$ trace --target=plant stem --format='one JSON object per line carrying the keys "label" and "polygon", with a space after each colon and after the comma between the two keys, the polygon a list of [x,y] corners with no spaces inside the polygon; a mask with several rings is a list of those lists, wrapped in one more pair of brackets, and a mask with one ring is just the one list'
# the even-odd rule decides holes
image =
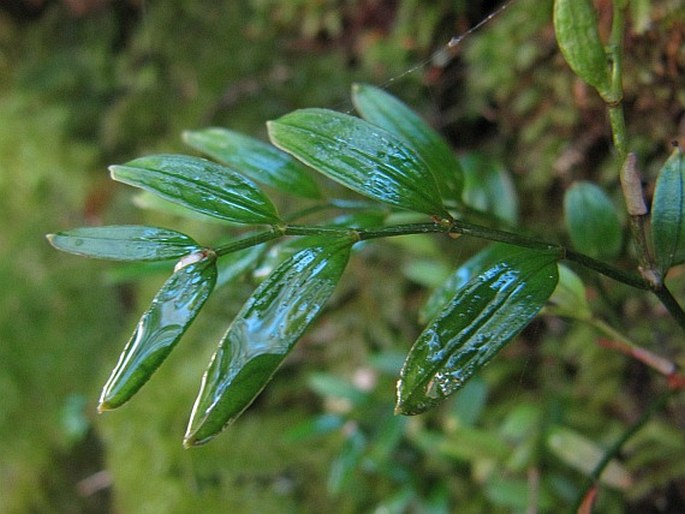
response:
{"label": "plant stem", "polygon": [[681,327],[685,330],[685,313],[682,308],[666,286],[663,283],[660,288],[655,291],[656,295],[669,312]]}
{"label": "plant stem", "polygon": [[255,233],[244,238],[233,241],[213,249],[218,258],[219,257],[247,248],[275,239],[281,237],[283,234],[283,229],[277,226],[272,226],[271,229],[263,232]]}
{"label": "plant stem", "polygon": [[589,321],[589,323],[610,338],[607,340],[601,340],[597,343],[603,347],[615,350],[639,361],[655,370],[666,377],[670,377],[677,372],[677,367],[675,363],[648,350],[637,345],[621,333],[600,319],[592,317]]}
{"label": "plant stem", "polygon": [[307,225],[302,225],[288,224],[283,227],[283,235],[290,236],[309,236],[313,235],[320,236],[342,236],[357,232],[356,230],[351,228],[331,226]]}
{"label": "plant stem", "polygon": [[613,142],[618,153],[620,162],[623,163],[628,153],[626,141],[626,129],[622,104],[623,94],[622,78],[623,40],[625,28],[625,2],[621,0],[613,1],[613,10],[612,25],[609,44],[609,55],[612,67],[611,72],[611,91],[609,96],[604,99],[609,107],[609,117],[612,130]]}
{"label": "plant stem", "polygon": [[621,282],[636,288],[644,290],[651,290],[650,284],[642,277],[634,273],[624,271],[586,255],[566,249],[564,257],[568,260],[575,262],[589,269],[591,269],[617,281]]}
{"label": "plant stem", "polygon": [[652,290],[681,327],[685,329],[685,312],[666,287],[661,283],[658,288],[644,278],[634,273],[625,271],[583,254],[572,251],[558,244],[535,239],[515,233],[457,220],[446,222],[438,222],[397,225],[372,229],[360,229],[330,226],[288,224],[271,226],[269,230],[253,234],[214,249],[218,257],[284,236],[309,236],[313,235],[335,237],[352,235],[360,241],[388,237],[417,234],[442,233],[450,235],[466,235],[557,254],[559,259],[570,260],[610,278],[630,286],[643,290]]}
{"label": "plant stem", "polygon": [[610,462],[621,450],[625,443],[643,427],[655,412],[659,410],[665,406],[673,391],[668,391],[660,396],[657,401],[651,404],[649,407],[635,423],[626,429],[619,439],[607,450],[600,461],[595,467],[591,473],[576,501],[572,512],[576,512],[590,490],[598,480],[605,468]]}

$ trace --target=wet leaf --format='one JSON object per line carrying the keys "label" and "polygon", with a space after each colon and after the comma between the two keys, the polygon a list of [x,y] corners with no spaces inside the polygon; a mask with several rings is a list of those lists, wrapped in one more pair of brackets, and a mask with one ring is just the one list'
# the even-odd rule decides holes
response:
{"label": "wet leaf", "polygon": [[607,99],[611,98],[611,85],[609,67],[604,47],[599,36],[597,15],[591,0],[555,0],[553,18],[555,31],[558,44],[565,59],[573,71],[583,80],[596,89],[603,98]]}
{"label": "wet leaf", "polygon": [[461,388],[468,379],[488,362],[533,319],[552,293],[557,283],[557,255],[525,249],[516,249],[501,261],[489,267],[468,281],[436,316],[418,338],[406,358],[397,387],[397,413],[410,415],[424,412]]}
{"label": "wet leaf", "polygon": [[579,251],[595,258],[613,259],[620,253],[622,241],[622,230],[616,209],[611,201],[601,188],[591,182],[581,181],[572,185],[566,192],[564,200],[564,207],[565,223],[574,247]]}
{"label": "wet leaf", "polygon": [[199,393],[195,402],[184,441],[186,447],[205,443],[231,423],[248,407],[269,381],[299,338],[314,321],[336,286],[347,263],[354,239],[350,238],[317,238],[310,240],[310,246],[299,252],[277,267],[247,301],[232,323],[212,358],[203,378]]}
{"label": "wet leaf", "polygon": [[658,266],[663,276],[671,266],[685,262],[685,165],[681,148],[676,148],[661,170],[657,179],[652,205],[651,224],[654,249]]}
{"label": "wet leaf", "polygon": [[423,160],[399,138],[379,127],[352,116],[324,109],[301,109],[268,123],[269,135],[273,143],[314,169],[360,194],[394,206],[446,219],[451,218],[441,203],[437,182]]}
{"label": "wet leaf", "polygon": [[177,258],[200,249],[199,245],[190,237],[177,231],[156,227],[132,225],[115,225],[109,226],[76,228],[48,235],[48,240],[55,248],[70,253],[87,257],[123,261],[157,261]]}
{"label": "wet leaf", "polygon": [[110,167],[112,179],[152,192],[165,199],[210,216],[232,222],[258,224],[272,224],[280,222],[274,206],[266,195],[253,183],[235,171],[205,159],[181,155],[154,155],[136,159],[123,165],[115,165]]}
{"label": "wet leaf", "polygon": [[284,192],[312,199],[320,198],[320,193],[317,185],[309,175],[307,169],[287,154],[263,142],[248,136],[227,129],[214,127],[196,131],[188,131],[183,134],[184,141],[192,147],[256,181]]}
{"label": "wet leaf", "polygon": [[456,202],[460,202],[463,185],[463,172],[460,165],[453,152],[442,137],[419,116],[400,100],[379,88],[365,84],[355,84],[352,89],[352,99],[356,109],[364,119],[383,128],[389,132],[399,137],[423,159],[436,179],[443,198]]}
{"label": "wet leaf", "polygon": [[445,280],[441,286],[435,289],[421,309],[419,315],[420,322],[425,324],[438,314],[454,295],[460,289],[470,280],[475,276],[510,255],[517,250],[517,247],[501,243],[495,243],[489,245],[478,253],[469,259],[460,266]]}
{"label": "wet leaf", "polygon": [[196,258],[185,259],[190,263],[177,269],[157,293],[150,306],[141,318],[102,391],[98,410],[102,411],[114,409],[129,400],[147,381],[173,349],[198,314],[214,287],[217,275],[214,252],[203,250],[191,255]]}

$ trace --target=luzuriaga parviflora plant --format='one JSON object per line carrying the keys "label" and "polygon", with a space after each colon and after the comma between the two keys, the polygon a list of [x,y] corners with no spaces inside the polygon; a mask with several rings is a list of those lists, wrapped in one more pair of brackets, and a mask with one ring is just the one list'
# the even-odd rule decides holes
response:
{"label": "luzuriaga parviflora plant", "polygon": [[[208,247],[175,230],[148,226],[112,226],[79,228],[48,235],[50,242],[60,250],[89,257],[126,261],[179,261],[171,275],[142,316],[102,392],[98,410],[112,410],[129,400],[161,365],[202,308],[218,282],[217,262],[237,277],[256,264],[274,241],[287,237],[300,238],[296,253],[284,258],[250,296],[231,323],[205,370],[183,442],[188,447],[207,442],[235,420],[263,389],[301,336],[314,322],[341,279],[354,248],[362,242],[400,235],[431,233],[482,238],[493,242],[458,268],[450,278],[430,296],[420,315],[427,324],[408,354],[397,381],[396,413],[418,415],[457,391],[545,308],[550,313],[588,321],[593,319],[581,281],[559,261],[567,260],[636,288],[654,292],[679,324],[685,328],[685,315],[662,281],[671,266],[685,262],[684,169],[681,151],[677,147],[658,177],[650,218],[641,206],[642,195],[627,144],[621,104],[621,44],[625,3],[616,0],[611,38],[607,49],[599,39],[596,16],[590,0],[556,0],[554,10],[554,24],[560,48],[574,72],[596,90],[607,103],[617,154],[623,168],[629,217],[638,253],[640,274],[611,265],[623,247],[620,218],[605,192],[592,182],[579,182],[569,189],[564,202],[565,218],[573,249],[500,228],[510,225],[495,217],[516,209],[480,211],[482,197],[509,192],[491,204],[515,206],[516,199],[507,175],[493,169],[469,176],[468,188],[464,186],[467,160],[459,161],[438,134],[397,98],[374,86],[354,85],[351,98],[360,117],[314,108],[298,110],[267,124],[271,145],[219,127],[185,133],[185,142],[214,160],[184,155],[153,155],[110,167],[112,178],[202,214],[249,228],[227,244]],[[309,203],[302,211],[282,214],[256,183],[263,184]],[[326,198],[312,170],[367,198],[363,202]],[[297,224],[298,218],[331,210],[348,212],[348,216],[310,224]],[[418,223],[392,224],[395,211],[414,212]],[[656,357],[647,363],[667,374],[676,372]],[[492,224],[472,223],[490,215]]]}

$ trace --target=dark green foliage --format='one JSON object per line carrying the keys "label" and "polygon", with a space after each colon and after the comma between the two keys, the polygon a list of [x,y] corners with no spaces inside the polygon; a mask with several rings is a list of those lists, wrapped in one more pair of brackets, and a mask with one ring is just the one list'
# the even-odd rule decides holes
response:
{"label": "dark green foliage", "polygon": [[[554,43],[552,0],[517,0],[484,29],[421,68],[426,52],[485,15],[478,2],[396,2],[379,16],[371,9],[378,4],[267,0],[248,4],[239,2],[145,2],[143,14],[122,33],[110,14],[128,2],[110,4],[83,19],[64,15],[66,3],[51,3],[40,25],[23,24],[20,30],[0,16],[1,150],[7,174],[0,180],[6,226],[2,230],[0,275],[8,293],[3,301],[0,433],[4,437],[0,470],[14,480],[0,487],[1,512],[84,511],[90,501],[92,512],[565,512],[611,447],[645,414],[649,419],[612,460],[599,481],[598,513],[649,510],[656,501],[676,509],[684,455],[679,414],[682,399],[674,393],[667,411],[655,399],[665,394],[667,381],[638,360],[646,350],[661,358],[651,364],[667,376],[681,358],[681,334],[659,300],[596,272],[639,288],[660,288],[632,271],[639,262],[645,278],[668,274],[668,287],[682,299],[677,199],[665,145],[678,133],[678,6],[630,0],[628,29],[632,31],[623,61],[626,105],[620,106],[614,76],[609,84],[613,130],[618,110],[626,108],[628,131],[618,132],[627,150],[636,150],[649,192],[661,168],[651,222],[646,216],[646,246],[654,257],[639,260],[641,250],[628,237],[636,221],[605,207],[622,205],[615,180],[623,149],[611,152],[601,97],[570,72],[614,71],[616,40],[606,10],[569,20],[557,35],[570,68]],[[482,320],[503,317],[504,337],[487,347],[491,365],[479,368],[456,394],[418,417],[393,416],[393,390],[412,340],[426,327],[455,334],[461,307],[482,293],[497,293],[475,277],[515,260],[513,267],[500,269],[523,316],[517,317],[505,299]],[[353,106],[346,97],[353,81],[367,80],[353,89],[352,100],[364,120],[389,133],[411,166],[370,159],[390,186],[378,190],[349,174],[340,183],[353,188],[355,194],[265,142],[264,121],[313,104],[351,113]],[[230,383],[231,394],[214,409],[205,395],[188,444],[213,436],[270,383],[228,432],[207,446],[186,453],[178,444],[204,368],[232,317],[240,318],[256,298],[277,294],[290,276],[294,288],[320,294],[311,319],[294,294],[277,296],[284,316],[294,315],[286,330],[287,354],[250,368],[256,359],[218,362],[216,384]],[[96,394],[141,313],[169,274],[167,284],[181,284],[179,297],[153,303],[149,312],[197,297],[201,300],[172,323],[161,325],[163,353],[136,353],[130,344],[119,366],[132,363],[135,381],[122,383],[127,397],[145,382],[145,388],[121,411],[94,418]],[[172,151],[177,184],[191,187],[178,205],[161,168],[136,185],[149,187],[133,199],[142,212],[131,210],[127,188],[114,189],[104,180],[86,181],[85,170],[103,170],[134,155]],[[592,184],[610,204],[575,202],[591,226],[609,228],[582,234],[594,241],[591,249],[573,239],[585,226],[563,230],[562,195],[581,179]],[[343,250],[318,270],[327,276],[324,288],[297,274],[291,266],[320,245],[341,241]],[[578,20],[598,22],[603,46],[600,57],[568,50]],[[230,126],[230,128],[192,129],[183,139],[208,158],[219,160],[201,182],[193,182],[197,161],[177,154],[182,149],[177,135],[186,128]],[[66,226],[90,226],[56,234],[51,241],[62,250],[125,262],[104,267],[56,256],[40,235]],[[237,189],[248,194],[227,197],[214,172],[236,178]],[[350,157],[342,143],[320,163],[338,177],[331,164]],[[235,380],[221,381],[235,368],[254,380],[237,396]],[[522,270],[545,287],[526,300]],[[379,150],[375,138],[351,138],[351,148]],[[199,202],[198,187],[209,178],[212,203]],[[555,290],[538,272],[559,273]],[[439,373],[463,372],[457,359]],[[482,238],[522,245],[489,244],[483,251]],[[82,497],[91,483],[105,488]],[[677,317],[677,301],[665,302]],[[445,68],[447,54],[458,57]]]}

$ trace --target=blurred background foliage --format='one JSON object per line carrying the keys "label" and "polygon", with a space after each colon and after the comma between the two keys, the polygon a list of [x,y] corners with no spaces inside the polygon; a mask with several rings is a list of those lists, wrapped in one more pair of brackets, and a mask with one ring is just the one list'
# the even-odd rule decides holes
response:
{"label": "blurred background foliage", "polygon": [[[0,3],[0,285],[0,513],[374,512],[379,513],[558,512],[578,495],[591,463],[664,391],[664,382],[641,365],[598,345],[594,328],[543,315],[455,398],[429,414],[414,418],[393,417],[394,382],[405,352],[420,330],[418,311],[430,289],[481,246],[475,241],[448,242],[418,236],[366,247],[364,258],[355,258],[328,310],[252,408],[221,437],[208,446],[185,452],[180,442],[200,374],[227,323],[255,284],[248,278],[216,293],[180,346],[141,393],[119,412],[94,416],[98,392],[138,317],[165,276],[145,270],[80,260],[49,249],[43,234],[68,227],[105,223],[145,223],[178,228],[207,243],[224,234],[222,227],[135,206],[132,191],[109,181],[105,166],[155,151],[184,152],[180,132],[213,124],[265,137],[264,122],[303,106],[321,106],[350,112],[349,91],[354,80],[383,85],[422,114],[460,151],[508,168],[519,195],[521,224],[563,241],[560,218],[562,193],[575,179],[594,179],[620,203],[603,104],[569,72],[554,43],[550,0],[517,0],[486,28],[466,39],[449,61],[432,53],[502,4],[485,0],[250,0],[245,2],[174,0],[11,0]],[[677,0],[630,0],[631,25],[626,50],[626,112],[632,147],[639,152],[648,186],[668,151],[668,142],[685,134],[685,7]],[[632,441],[604,478],[596,512],[685,512],[685,401],[677,396]],[[595,311],[643,345],[685,365],[681,332],[649,298],[605,282],[589,283],[588,294]],[[685,282],[677,269],[670,280],[678,298],[685,298]],[[610,1],[596,1],[603,27],[609,26]]]}

